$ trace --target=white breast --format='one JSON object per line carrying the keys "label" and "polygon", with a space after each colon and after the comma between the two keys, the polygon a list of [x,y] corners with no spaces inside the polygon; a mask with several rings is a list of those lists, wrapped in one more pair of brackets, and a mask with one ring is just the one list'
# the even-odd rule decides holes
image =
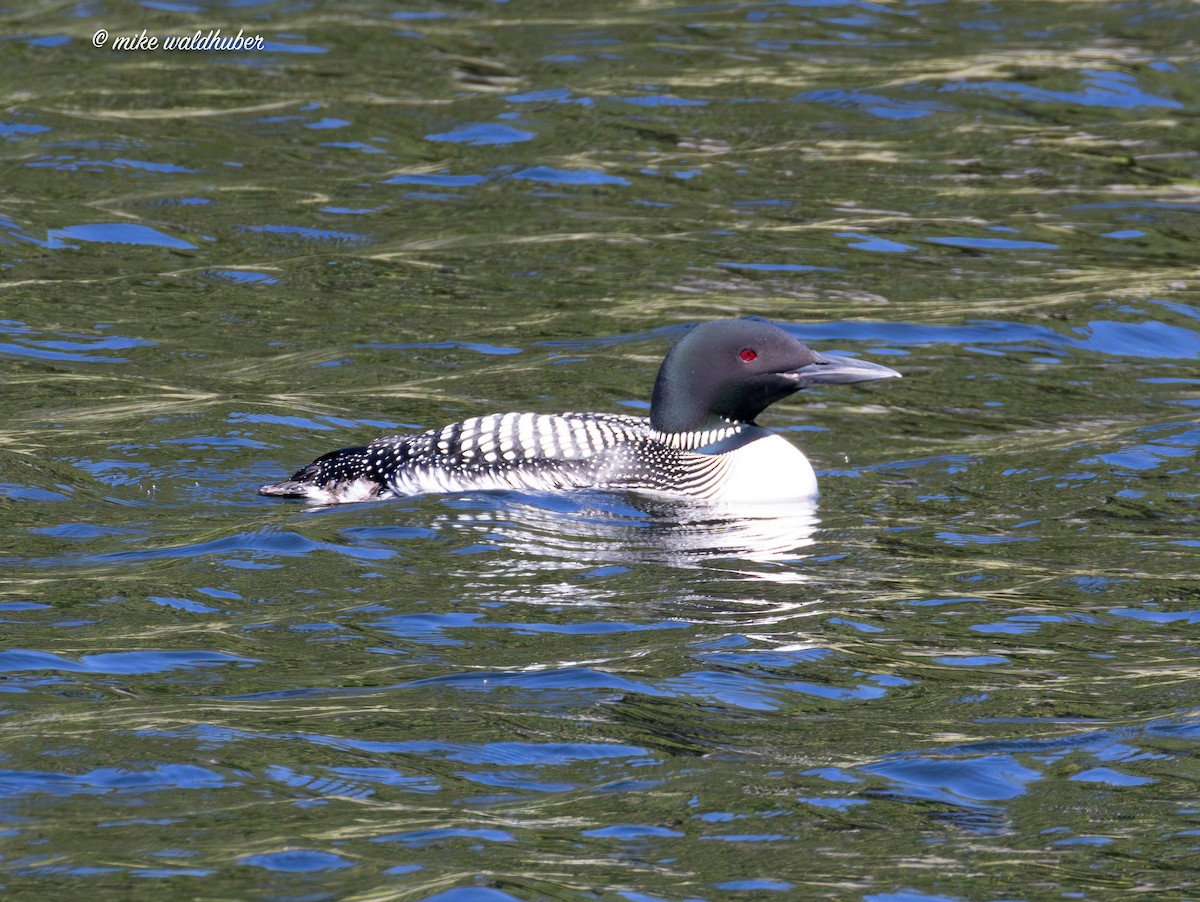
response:
{"label": "white breast", "polygon": [[725,474],[720,486],[720,500],[741,503],[785,503],[814,498],[818,495],[816,475],[809,461],[801,451],[780,435],[769,433],[725,456]]}

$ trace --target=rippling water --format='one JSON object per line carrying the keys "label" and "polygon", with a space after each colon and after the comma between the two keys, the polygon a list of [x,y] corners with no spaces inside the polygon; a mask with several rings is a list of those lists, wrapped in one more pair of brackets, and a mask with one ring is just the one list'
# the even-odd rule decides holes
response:
{"label": "rippling water", "polygon": [[[571,899],[831,898],[872,900],[1194,897],[1200,851],[1200,547],[1197,193],[1200,6],[1179,2],[576,4],[200,3],[31,4],[2,11],[0,254],[0,619],[0,883],[6,898]],[[631,496],[478,494],[321,509],[256,497],[255,489],[329,449],[496,410],[644,410],[657,362],[686,321],[764,314],[822,350],[859,352],[905,373],[893,384],[808,391],[763,418],[806,449],[822,476],[819,507],[774,514],[691,508]],[[111,40],[140,33],[180,36],[214,28],[264,36],[262,52],[114,51]]]}

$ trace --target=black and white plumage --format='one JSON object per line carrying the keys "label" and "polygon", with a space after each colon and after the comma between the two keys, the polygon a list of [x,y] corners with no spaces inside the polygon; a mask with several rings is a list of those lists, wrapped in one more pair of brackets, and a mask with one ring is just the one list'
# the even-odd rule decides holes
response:
{"label": "black and white plumage", "polygon": [[301,469],[288,481],[261,487],[260,494],[303,498],[323,504],[437,493],[505,489],[548,491],[584,488],[640,491],[719,501],[754,502],[805,500],[817,494],[816,476],[806,457],[782,437],[754,424],[754,418],[773,402],[812,384],[845,384],[900,376],[893,369],[855,359],[818,354],[774,325],[757,318],[709,322],[693,328],[668,352],[656,379],[649,418],[599,413],[508,413],[477,417],[418,434],[383,437],[365,446],[332,451]]}

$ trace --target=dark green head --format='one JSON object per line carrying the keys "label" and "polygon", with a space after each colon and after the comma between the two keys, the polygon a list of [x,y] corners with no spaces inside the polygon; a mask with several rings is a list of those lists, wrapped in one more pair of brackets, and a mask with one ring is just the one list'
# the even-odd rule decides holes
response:
{"label": "dark green head", "polygon": [[771,323],[755,318],[710,321],[696,326],[671,348],[658,371],[651,402],[651,425],[664,432],[686,432],[709,428],[723,420],[750,423],[768,406],[808,386],[820,384],[847,384],[901,376],[890,368],[853,358],[819,354]]}

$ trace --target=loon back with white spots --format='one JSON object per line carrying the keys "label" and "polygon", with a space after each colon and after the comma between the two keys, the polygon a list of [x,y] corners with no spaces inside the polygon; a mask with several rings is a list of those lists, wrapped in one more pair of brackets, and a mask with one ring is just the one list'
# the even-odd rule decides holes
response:
{"label": "loon back with white spots", "polygon": [[810,385],[857,383],[901,375],[886,367],[852,358],[818,354],[776,326],[757,318],[709,322],[693,328],[667,353],[656,379],[649,418],[599,413],[506,413],[472,418],[420,434],[387,436],[364,446],[333,451],[302,468],[287,481],[260,487],[260,494],[303,498],[320,503],[337,503],[437,493],[506,489],[549,491],[584,488],[649,492],[710,500],[758,503],[813,498],[817,493],[816,475],[806,457],[781,436],[756,425],[753,420],[769,405]]}

